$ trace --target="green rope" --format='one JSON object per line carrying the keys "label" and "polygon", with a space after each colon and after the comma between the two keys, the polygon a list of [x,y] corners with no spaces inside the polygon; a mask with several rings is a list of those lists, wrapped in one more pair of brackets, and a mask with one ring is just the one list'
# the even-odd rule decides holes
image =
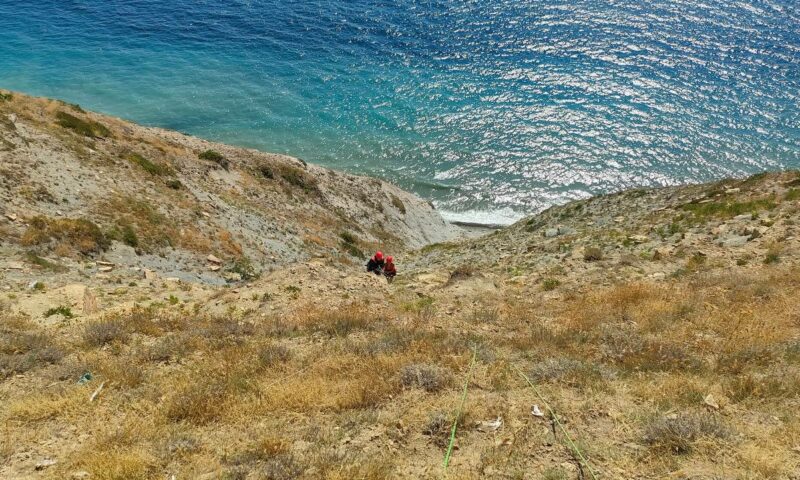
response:
{"label": "green rope", "polygon": [[472,358],[465,382],[461,398],[460,404],[456,413],[451,430],[449,444],[444,458],[444,462],[443,466],[445,471],[447,470],[454,445],[458,421],[460,418],[465,403],[468,387],[470,381],[473,368],[475,364],[477,353],[477,349],[474,349]]}
{"label": "green rope", "polygon": [[544,397],[528,377],[516,365],[512,365],[515,370],[522,376],[549,412],[556,425],[558,425],[574,454],[578,456],[583,465],[588,469],[591,476],[594,480],[598,480],[595,472],[578,447],[573,441],[564,427],[559,420],[556,414]]}

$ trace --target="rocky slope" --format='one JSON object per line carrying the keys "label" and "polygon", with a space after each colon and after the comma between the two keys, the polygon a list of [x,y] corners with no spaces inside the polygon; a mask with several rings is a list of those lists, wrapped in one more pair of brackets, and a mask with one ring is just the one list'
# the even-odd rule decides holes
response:
{"label": "rocky slope", "polygon": [[[20,243],[48,254],[78,259],[75,254],[105,259],[124,267],[145,268],[185,280],[222,283],[226,277],[258,272],[323,254],[338,262],[361,261],[361,252],[379,247],[401,249],[454,238],[461,234],[459,228],[446,224],[428,203],[383,181],[328,170],[289,157],[215,144],[167,130],[148,128],[85,111],[77,106],[5,92],[0,107],[0,190],[3,237],[16,241],[3,243],[5,248]],[[29,225],[38,216],[42,232],[37,236]],[[68,222],[89,220],[82,233]],[[83,234],[86,245],[74,245],[72,236]],[[221,260],[207,266],[208,254]],[[4,258],[15,257],[17,252],[8,251]]]}
{"label": "rocky slope", "polygon": [[[0,102],[2,143],[0,251],[0,478],[180,479],[409,478],[588,479],[800,479],[800,316],[799,173],[789,171],[703,185],[623,192],[558,206],[489,235],[471,239],[441,221],[425,202],[378,181],[331,172],[287,158],[213,144],[172,132],[135,126],[56,102],[17,96]],[[393,284],[363,272],[361,252],[379,247],[397,252],[400,274]],[[448,471],[442,465],[454,420],[458,426]]]}

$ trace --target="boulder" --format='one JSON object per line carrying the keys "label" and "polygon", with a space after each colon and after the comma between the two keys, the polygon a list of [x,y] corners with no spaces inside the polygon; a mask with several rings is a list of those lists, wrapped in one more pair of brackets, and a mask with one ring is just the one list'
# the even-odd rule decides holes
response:
{"label": "boulder", "polygon": [[732,248],[744,246],[751,238],[748,236],[731,235],[721,239],[719,242],[720,246],[728,248]]}

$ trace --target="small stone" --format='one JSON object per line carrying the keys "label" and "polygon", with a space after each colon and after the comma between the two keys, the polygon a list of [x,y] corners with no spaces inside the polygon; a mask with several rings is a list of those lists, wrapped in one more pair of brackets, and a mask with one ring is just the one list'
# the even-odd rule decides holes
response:
{"label": "small stone", "polygon": [[742,236],[734,235],[722,239],[719,243],[720,246],[730,248],[735,247],[739,247],[743,246],[750,240],[750,236]]}
{"label": "small stone", "polygon": [[208,262],[216,264],[221,264],[222,262],[222,260],[212,254],[209,254],[207,258]]}
{"label": "small stone", "polygon": [[99,273],[100,272],[104,272],[102,273],[110,272],[113,270],[113,266],[102,266],[98,268]]}
{"label": "small stone", "polygon": [[115,264],[111,262],[105,261],[96,261],[97,265],[102,266],[112,266],[112,268]]}
{"label": "small stone", "polygon": [[50,459],[44,459],[36,463],[35,468],[36,471],[40,471],[45,469],[58,463],[56,460]]}
{"label": "small stone", "polygon": [[545,234],[544,234],[546,238],[550,238],[558,236],[559,232],[557,228],[550,228],[545,231]]}
{"label": "small stone", "polygon": [[71,474],[71,478],[75,480],[81,480],[90,478],[91,474],[89,472],[85,471],[78,471]]}
{"label": "small stone", "polygon": [[6,214],[6,216],[9,220],[14,221],[16,221],[18,217],[17,216],[17,215],[13,213],[10,213]]}
{"label": "small stone", "polygon": [[738,193],[741,191],[740,188],[730,188],[725,191],[726,194],[733,194]]}
{"label": "small stone", "polygon": [[157,274],[153,271],[147,268],[143,269],[143,278],[146,280],[154,280],[157,278]]}
{"label": "small stone", "polygon": [[221,269],[220,265],[211,265],[208,267],[210,271],[215,272],[220,270]]}
{"label": "small stone", "polygon": [[634,243],[639,244],[647,242],[650,238],[645,235],[633,235],[628,237],[628,239]]}
{"label": "small stone", "polygon": [[704,399],[704,404],[714,409],[715,410],[719,410],[720,408],[719,404],[717,402],[714,398],[712,394],[708,394]]}

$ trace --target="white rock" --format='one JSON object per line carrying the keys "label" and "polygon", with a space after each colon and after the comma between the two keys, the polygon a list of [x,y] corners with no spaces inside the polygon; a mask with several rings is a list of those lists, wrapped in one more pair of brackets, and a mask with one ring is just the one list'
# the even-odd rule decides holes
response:
{"label": "white rock", "polygon": [[209,254],[207,258],[208,262],[216,264],[221,264],[222,262],[222,260],[212,254]]}
{"label": "white rock", "polygon": [[42,460],[41,460],[35,464],[35,470],[39,471],[54,465],[58,463],[56,460],[50,459],[44,459]]}

